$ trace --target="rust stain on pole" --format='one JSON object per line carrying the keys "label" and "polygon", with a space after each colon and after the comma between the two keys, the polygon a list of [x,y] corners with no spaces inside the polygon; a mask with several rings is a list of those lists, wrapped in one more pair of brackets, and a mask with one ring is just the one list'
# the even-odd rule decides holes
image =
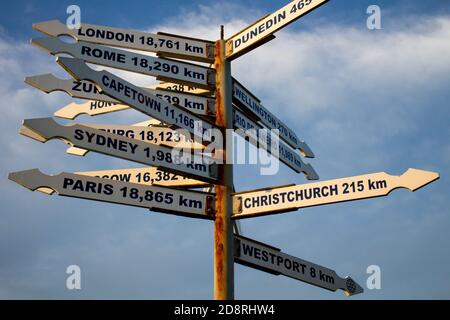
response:
{"label": "rust stain on pole", "polygon": [[234,299],[234,268],[233,245],[233,231],[231,218],[232,210],[232,203],[231,198],[233,182],[233,173],[232,164],[226,164],[226,129],[232,129],[232,105],[231,101],[232,95],[230,63],[225,60],[225,42],[223,39],[216,42],[215,47],[216,91],[216,125],[221,129],[223,138],[223,148],[220,150],[216,150],[216,156],[222,158],[224,164],[219,166],[219,182],[215,185],[216,201],[216,212],[214,226],[214,298],[217,300],[229,300]]}

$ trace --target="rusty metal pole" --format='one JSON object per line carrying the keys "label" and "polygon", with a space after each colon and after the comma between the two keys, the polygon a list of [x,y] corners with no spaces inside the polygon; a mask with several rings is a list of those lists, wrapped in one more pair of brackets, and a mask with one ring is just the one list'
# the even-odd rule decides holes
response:
{"label": "rusty metal pole", "polygon": [[230,163],[226,163],[227,141],[227,129],[233,129],[232,98],[232,91],[231,69],[230,62],[225,60],[225,43],[223,35],[223,25],[221,28],[221,40],[216,41],[215,46],[216,91],[216,125],[222,130],[223,142],[223,146],[222,150],[216,150],[216,155],[221,156],[223,160],[223,165],[219,165],[219,183],[215,185],[216,201],[216,210],[214,226],[214,299],[219,300],[230,300],[234,299],[234,264],[233,241],[233,225],[231,219],[232,211],[233,165]]}

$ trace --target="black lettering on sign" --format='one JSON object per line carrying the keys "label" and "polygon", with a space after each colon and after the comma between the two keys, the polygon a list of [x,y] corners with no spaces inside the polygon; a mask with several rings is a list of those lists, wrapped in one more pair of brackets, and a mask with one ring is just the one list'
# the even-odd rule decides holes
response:
{"label": "black lettering on sign", "polygon": [[96,86],[92,83],[86,82],[73,81],[72,90],[75,91],[79,92],[90,93],[99,94],[100,92]]}
{"label": "black lettering on sign", "polygon": [[76,180],[69,178],[64,178],[63,183],[63,189],[66,189],[74,191],[78,191],[90,193],[109,195],[112,195],[114,190],[113,185],[109,184],[99,183],[91,181]]}
{"label": "black lettering on sign", "polygon": [[314,199],[330,197],[335,196],[339,194],[337,185],[325,185],[327,186],[309,188],[286,192],[275,193],[267,195],[258,196],[250,197],[244,199],[243,204],[245,208],[251,208],[282,204]]}
{"label": "black lettering on sign", "polygon": [[256,26],[252,29],[250,30],[239,38],[234,41],[234,48],[238,48],[240,45],[245,43],[252,39],[257,37],[262,33],[267,30],[269,30],[273,26],[279,23],[283,20],[286,19],[286,12],[284,11],[282,12],[281,12],[277,15],[272,17],[272,19],[268,20],[264,23]]}
{"label": "black lettering on sign", "polygon": [[120,32],[115,32],[108,30],[106,30],[90,28],[83,29],[83,26],[76,31],[79,36],[86,37],[102,39],[111,40],[115,40],[121,42],[125,42],[134,43],[135,39],[134,35]]}
{"label": "black lettering on sign", "polygon": [[184,70],[184,76],[194,79],[203,80],[205,80],[205,75],[201,73],[190,70],[185,67]]}

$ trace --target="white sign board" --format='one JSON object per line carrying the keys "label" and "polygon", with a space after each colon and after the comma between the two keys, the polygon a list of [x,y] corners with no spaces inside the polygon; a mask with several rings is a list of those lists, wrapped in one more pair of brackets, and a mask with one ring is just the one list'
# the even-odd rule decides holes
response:
{"label": "white sign board", "polygon": [[405,173],[399,176],[389,175],[383,172],[345,178],[291,186],[261,189],[256,191],[240,192],[233,195],[233,217],[238,219],[255,216],[259,216],[296,210],[300,208],[329,204],[376,197],[386,196],[393,190],[399,188],[404,188],[414,191],[440,178],[439,174],[434,172],[415,169],[408,169]]}
{"label": "white sign board", "polygon": [[32,44],[54,55],[63,53],[71,55],[75,58],[84,60],[86,62],[104,66],[157,77],[157,79],[174,81],[206,88],[214,87],[215,83],[215,70],[210,68],[169,59],[158,58],[133,52],[100,45],[90,44],[82,42],[72,43],[67,43],[57,38],[49,37],[32,39]]}
{"label": "white sign board", "polygon": [[233,59],[247,52],[262,43],[275,32],[315,9],[324,4],[330,0],[295,0],[273,13],[268,15],[229,38],[226,43],[226,55],[228,59]]}
{"label": "white sign board", "polygon": [[[202,150],[206,147],[192,139],[191,139],[189,134],[185,135],[181,132],[170,128],[158,125],[148,126],[146,121],[143,123],[138,123],[131,126],[103,124],[82,124],[80,125],[97,129],[128,138],[138,140],[152,144],[163,145],[168,147],[198,150]],[[47,140],[26,127],[22,126],[19,133],[25,136],[40,142],[46,142]],[[81,148],[73,147],[71,141],[65,140],[66,144],[70,145],[66,152],[78,156],[85,156],[89,151]]]}

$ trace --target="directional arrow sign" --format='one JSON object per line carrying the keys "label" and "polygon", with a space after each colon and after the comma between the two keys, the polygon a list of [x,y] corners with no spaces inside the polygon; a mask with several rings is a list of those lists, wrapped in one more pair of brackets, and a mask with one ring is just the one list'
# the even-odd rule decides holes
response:
{"label": "directional arrow sign", "polygon": [[295,149],[299,149],[308,157],[314,157],[313,153],[304,141],[301,141],[297,136],[293,130],[292,130],[280,120],[261,104],[259,99],[257,98],[240,84],[240,83],[233,79],[233,101],[247,112],[258,119],[263,125],[270,129],[278,129],[280,138],[282,139]]}
{"label": "directional arrow sign", "polygon": [[[19,131],[20,134],[27,137],[35,140],[39,142],[44,143],[48,141],[46,138],[41,136],[35,132],[24,126],[22,126]],[[63,139],[61,140],[63,141],[70,146],[66,151],[66,153],[78,156],[84,156],[90,151],[80,148],[74,147],[70,141]]]}
{"label": "directional arrow sign", "polygon": [[[56,112],[55,116],[69,119],[73,119],[80,114],[96,115],[130,109],[129,106],[122,104],[117,100],[101,93],[94,84],[88,81],[79,81],[72,79],[60,79],[51,74],[46,74],[42,75],[32,76],[24,78],[26,83],[44,92],[49,93],[55,91],[63,91],[75,98],[93,100],[82,104],[72,103],[61,109]],[[208,97],[162,89],[154,89],[161,86],[157,85],[150,88],[141,88],[172,104],[188,109],[194,113],[206,116],[211,116],[215,114],[215,100]]]}
{"label": "directional arrow sign", "polygon": [[270,135],[270,133],[241,113],[238,109],[234,109],[234,129],[241,129],[236,131],[236,133],[244,138],[249,137],[249,142],[256,146],[264,149],[270,153],[296,172],[298,173],[303,172],[308,180],[315,180],[319,179],[319,176],[310,164],[305,164],[300,155],[294,150],[277,138],[277,136]]}
{"label": "directional arrow sign", "polygon": [[[89,151],[85,149],[79,148],[72,146],[72,142],[65,142],[71,146],[66,150],[66,153],[78,156],[85,156]],[[158,125],[162,124],[157,120],[153,119],[134,124],[133,126],[140,127],[148,127],[152,125]],[[25,136],[27,136],[27,134],[23,132],[23,129],[27,127],[22,127],[19,133]],[[35,137],[31,137],[29,138],[33,138]]]}
{"label": "directional arrow sign", "polygon": [[47,190],[51,189],[58,193],[59,195],[113,203],[148,208],[154,211],[158,211],[199,218],[209,219],[213,219],[214,198],[212,194],[201,192],[174,189],[160,186],[146,186],[138,184],[111,180],[68,173],[63,173],[56,175],[45,175],[37,169],[28,170],[10,173],[8,178],[13,181],[33,191],[39,189]]}
{"label": "directional arrow sign", "polygon": [[57,38],[49,37],[38,38],[32,39],[32,44],[37,46],[54,55],[64,53],[71,55],[75,58],[82,59],[87,62],[95,64],[143,74],[157,77],[158,79],[174,81],[206,88],[214,87],[215,83],[215,70],[210,68],[169,59],[164,59],[99,45],[90,44],[82,42],[72,43],[67,43]]}
{"label": "directional arrow sign", "polygon": [[438,179],[439,173],[414,169],[408,169],[403,175],[397,176],[389,175],[383,172],[307,184],[282,187],[261,189],[261,190],[236,193],[233,197],[233,217],[237,219],[291,211],[301,208],[334,203],[363,199],[384,196],[388,195],[393,190],[399,188],[404,188],[414,191]]}
{"label": "directional arrow sign", "polygon": [[181,149],[177,152],[173,149],[168,147],[160,146],[106,132],[86,126],[75,124],[64,126],[57,123],[51,118],[43,118],[39,119],[34,119],[24,120],[23,125],[37,134],[48,140],[58,138],[70,141],[76,147],[86,149],[115,157],[165,169],[172,172],[202,180],[209,181],[217,180],[217,165],[210,158],[196,154],[191,154],[185,149]]}
{"label": "directional arrow sign", "polygon": [[[183,94],[172,91],[145,89],[147,91],[166,101],[175,105],[186,109],[192,112],[204,116],[215,116],[215,101],[216,100],[200,96],[189,94]],[[131,109],[128,105],[121,104],[117,102],[108,102],[96,100],[91,100],[81,104],[71,103],[60,109],[55,112],[54,116],[61,118],[72,120],[82,114],[94,116]],[[98,95],[102,97],[109,97],[100,93]],[[90,82],[84,81],[83,82],[89,83]]]}
{"label": "directional arrow sign", "polygon": [[54,112],[54,116],[59,118],[68,119],[72,120],[83,114],[91,116],[96,116],[131,109],[127,105],[101,101],[91,100],[86,102],[78,104],[79,103],[71,103]]}
{"label": "directional arrow sign", "polygon": [[226,55],[228,59],[234,59],[244,54],[263,43],[277,31],[306,14],[326,3],[329,0],[294,0],[285,6],[277,11],[261,19],[229,38],[226,43]]}
{"label": "directional arrow sign", "polygon": [[214,42],[175,35],[163,33],[155,34],[131,30],[82,23],[79,29],[70,29],[64,24],[57,20],[52,20],[33,24],[33,28],[48,35],[58,37],[56,36],[66,35],[70,36],[77,40],[81,40],[87,42],[131,49],[147,51],[183,59],[214,63]]}
{"label": "directional arrow sign", "polygon": [[193,187],[198,188],[208,186],[209,184],[205,182],[178,175],[168,172],[160,170],[154,167],[148,167],[144,168],[130,168],[124,169],[106,170],[83,172],[76,172],[76,174],[87,176],[96,177],[131,183],[146,185],[155,185],[175,187]]}
{"label": "directional arrow sign", "polygon": [[186,129],[196,136],[207,141],[211,140],[211,130],[215,127],[189,111],[173,105],[138,87],[125,80],[106,71],[95,71],[88,67],[82,60],[69,58],[58,57],[57,62],[77,80],[88,80],[93,82],[99,86],[104,94],[110,96],[131,107],[163,122],[181,128]]}
{"label": "directional arrow sign", "polygon": [[235,246],[235,262],[247,266],[251,267],[276,275],[282,275],[308,283],[331,291],[335,291],[339,289],[343,290],[346,295],[350,296],[358,294],[363,292],[363,288],[359,285],[350,277],[342,278],[337,275],[335,271],[307,261],[284,253],[279,249],[251,239],[236,235],[234,236]]}
{"label": "directional arrow sign", "polygon": [[[151,186],[152,185],[156,185],[170,187],[177,187],[188,188],[192,187],[199,188],[211,185],[205,182],[174,174],[169,172],[163,171],[153,167],[149,167],[147,168],[133,168],[127,169],[105,170],[85,172],[75,172],[75,174],[119,181],[139,184]],[[41,187],[35,190],[43,193],[50,194],[54,193],[53,189],[45,187]]]}

